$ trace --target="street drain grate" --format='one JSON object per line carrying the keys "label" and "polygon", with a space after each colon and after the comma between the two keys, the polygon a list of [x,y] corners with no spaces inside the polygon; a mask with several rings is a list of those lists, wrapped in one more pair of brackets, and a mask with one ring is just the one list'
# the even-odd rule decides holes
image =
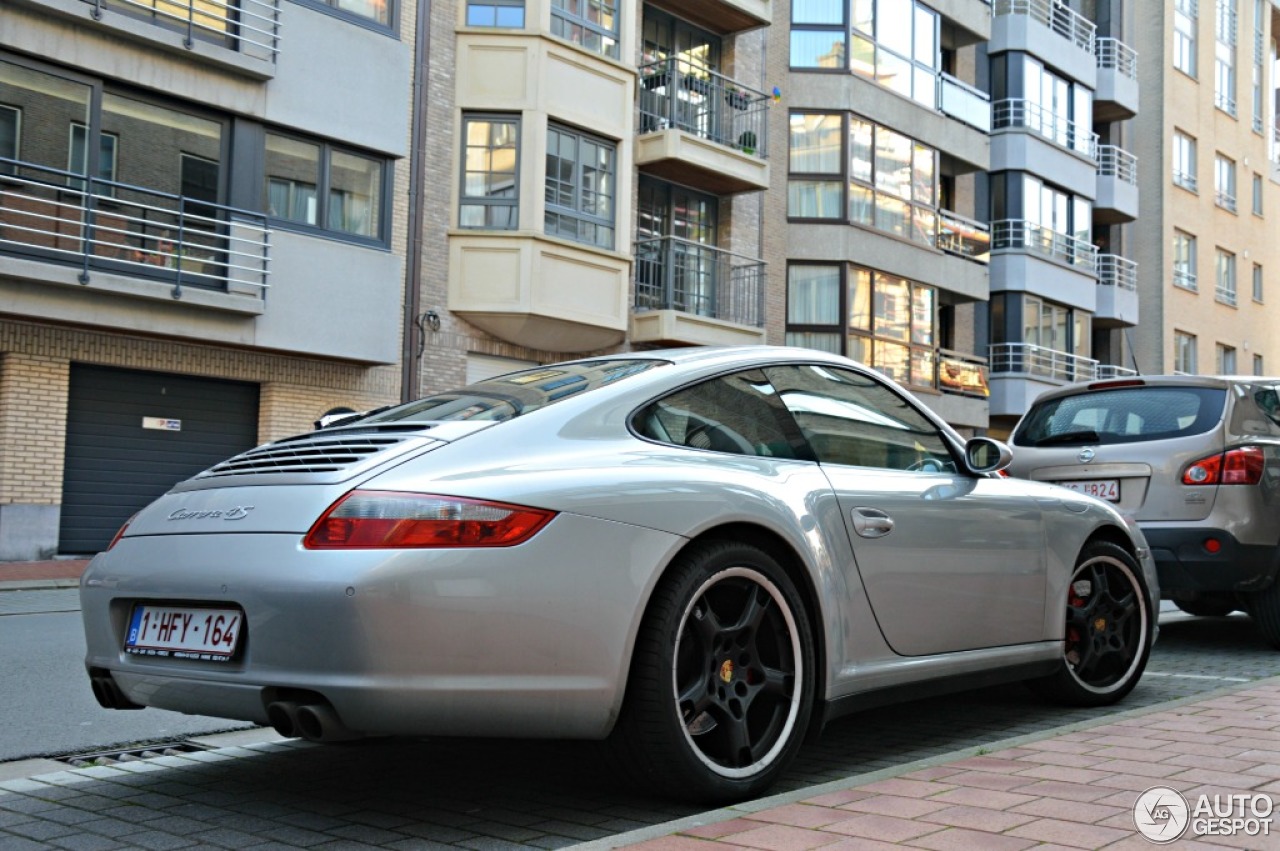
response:
{"label": "street drain grate", "polygon": [[99,766],[111,766],[119,763],[143,760],[166,756],[179,756],[184,754],[209,750],[210,747],[191,741],[180,740],[168,742],[153,743],[120,749],[67,755],[53,758],[76,768],[85,768]]}

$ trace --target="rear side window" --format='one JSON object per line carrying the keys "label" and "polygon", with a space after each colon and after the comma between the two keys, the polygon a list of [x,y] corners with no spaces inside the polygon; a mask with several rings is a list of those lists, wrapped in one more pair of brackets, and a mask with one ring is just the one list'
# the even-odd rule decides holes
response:
{"label": "rear side window", "polygon": [[1021,446],[1072,445],[1105,445],[1173,438],[1206,433],[1222,419],[1226,398],[1226,390],[1218,388],[1143,386],[1102,390],[1048,400],[1035,404],[1016,429],[1011,442]]}

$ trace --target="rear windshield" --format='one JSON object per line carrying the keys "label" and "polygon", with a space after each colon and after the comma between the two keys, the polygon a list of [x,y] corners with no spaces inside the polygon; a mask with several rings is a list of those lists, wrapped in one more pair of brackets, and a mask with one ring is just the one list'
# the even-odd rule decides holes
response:
{"label": "rear windshield", "polygon": [[1222,419],[1227,391],[1218,388],[1144,386],[1102,390],[1048,400],[1034,404],[1015,431],[1011,442],[1023,446],[1072,445],[1105,445],[1180,437],[1208,432]]}
{"label": "rear windshield", "polygon": [[413,402],[376,412],[364,418],[343,421],[342,425],[413,421],[439,421],[458,420],[503,421],[531,412],[571,396],[580,395],[667,363],[660,360],[622,360],[611,359],[568,363],[530,369],[484,380],[454,391],[435,394]]}

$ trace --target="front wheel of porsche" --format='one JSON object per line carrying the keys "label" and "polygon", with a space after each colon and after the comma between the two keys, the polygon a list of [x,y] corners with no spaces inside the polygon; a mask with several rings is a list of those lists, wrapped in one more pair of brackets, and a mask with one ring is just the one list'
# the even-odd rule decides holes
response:
{"label": "front wheel of porsche", "polygon": [[729,541],[696,545],[679,558],[653,597],[639,632],[623,710],[610,740],[615,754],[629,774],[663,794],[712,803],[723,803],[757,796],[773,784],[802,745],[814,699],[814,649],[806,610],[792,580],[771,556],[752,546]]}
{"label": "front wheel of porsche", "polygon": [[1154,617],[1138,564],[1126,550],[1110,542],[1092,542],[1082,551],[1066,590],[1066,619],[1061,666],[1057,673],[1033,683],[1038,691],[1057,701],[1076,706],[1101,706],[1119,701],[1134,688],[1147,664],[1154,633]]}

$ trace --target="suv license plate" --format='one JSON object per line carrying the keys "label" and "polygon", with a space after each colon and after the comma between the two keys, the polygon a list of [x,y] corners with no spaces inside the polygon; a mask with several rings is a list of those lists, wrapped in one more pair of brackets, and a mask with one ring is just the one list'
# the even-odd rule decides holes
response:
{"label": "suv license plate", "polygon": [[1114,479],[1106,480],[1080,480],[1056,482],[1061,486],[1071,490],[1113,502],[1118,502],[1120,498],[1119,480]]}
{"label": "suv license plate", "polygon": [[136,605],[133,610],[124,645],[125,652],[140,655],[216,661],[226,661],[233,656],[238,645],[243,622],[243,614],[239,609],[195,608],[143,605]]}

